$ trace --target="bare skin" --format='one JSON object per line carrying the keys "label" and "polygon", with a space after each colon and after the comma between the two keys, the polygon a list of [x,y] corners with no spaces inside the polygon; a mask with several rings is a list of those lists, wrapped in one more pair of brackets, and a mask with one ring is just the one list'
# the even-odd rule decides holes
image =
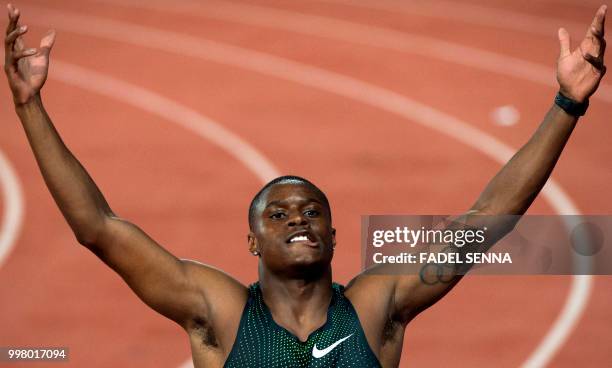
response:
{"label": "bare skin", "polygon": [[[151,308],[182,326],[189,335],[195,367],[222,367],[236,338],[240,317],[247,298],[247,288],[223,272],[198,262],[176,258],[135,225],[115,214],[91,178],[61,140],[43,106],[40,92],[47,78],[50,53],[56,36],[52,30],[42,39],[38,48],[26,48],[20,37],[28,30],[19,26],[19,10],[8,4],[9,21],[5,39],[5,70],[16,109],[46,184],[79,243],[85,246],[122,277],[139,298]],[[274,185],[266,194],[248,238],[249,251],[259,257],[259,278],[264,298],[276,322],[304,341],[312,331],[324,324],[331,295],[332,270],[331,265],[335,244],[335,230],[332,226],[330,211],[310,188],[302,185]],[[445,295],[462,277],[456,274],[449,283],[427,285],[417,276],[375,276],[362,273],[350,281],[345,293],[356,308],[370,346],[384,367],[395,367],[399,365],[405,328],[414,317]],[[480,215],[514,214],[521,215],[527,210],[547,180],[578,120],[553,104],[532,137],[498,173],[489,183],[476,202],[461,218],[468,223]],[[602,6],[598,11],[585,37],[576,49],[571,50],[569,36],[563,28],[559,30],[560,54],[557,64],[557,78],[561,92],[576,101],[584,101],[595,92],[605,72],[603,58],[605,49],[604,26],[606,7]],[[287,244],[288,237],[299,232],[308,233],[309,241]]]}

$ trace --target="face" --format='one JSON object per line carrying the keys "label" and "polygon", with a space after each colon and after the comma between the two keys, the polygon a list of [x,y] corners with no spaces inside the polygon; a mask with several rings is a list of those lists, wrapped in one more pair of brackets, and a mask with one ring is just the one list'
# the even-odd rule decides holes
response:
{"label": "face", "polygon": [[317,193],[307,186],[299,184],[279,184],[271,187],[263,196],[256,209],[256,213],[253,229],[248,238],[250,250],[259,252],[263,266],[272,272],[301,274],[305,272],[315,272],[326,269],[330,265],[335,244],[335,230],[331,226],[331,217],[329,209]]}

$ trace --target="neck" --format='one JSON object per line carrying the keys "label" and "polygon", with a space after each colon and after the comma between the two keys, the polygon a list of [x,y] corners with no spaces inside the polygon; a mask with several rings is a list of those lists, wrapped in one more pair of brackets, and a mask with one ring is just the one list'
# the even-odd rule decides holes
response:
{"label": "neck", "polygon": [[260,267],[259,272],[259,282],[266,301],[266,302],[281,298],[283,303],[291,303],[295,300],[297,304],[313,301],[320,299],[328,301],[331,294],[332,274],[330,266],[323,272],[317,275],[307,274],[301,277],[288,277],[285,275],[279,275]]}
{"label": "neck", "polygon": [[260,268],[259,273],[259,281],[264,301],[270,310],[275,321],[292,332],[302,340],[305,340],[310,332],[319,327],[325,322],[332,295],[332,285],[331,266],[327,271],[316,278],[284,278]]}

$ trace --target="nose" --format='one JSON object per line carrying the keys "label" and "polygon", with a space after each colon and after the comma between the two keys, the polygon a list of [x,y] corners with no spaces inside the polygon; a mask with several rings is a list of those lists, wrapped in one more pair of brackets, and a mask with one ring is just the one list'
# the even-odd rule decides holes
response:
{"label": "nose", "polygon": [[288,223],[287,223],[289,227],[302,226],[304,226],[308,224],[307,218],[301,213],[298,211],[290,217]]}

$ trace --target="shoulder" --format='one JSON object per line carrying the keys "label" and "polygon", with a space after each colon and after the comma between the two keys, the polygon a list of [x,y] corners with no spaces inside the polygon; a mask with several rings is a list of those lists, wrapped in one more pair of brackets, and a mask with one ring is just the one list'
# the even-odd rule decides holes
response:
{"label": "shoulder", "polygon": [[191,260],[181,260],[184,270],[193,286],[199,290],[202,296],[200,304],[194,307],[194,312],[191,319],[183,326],[190,335],[197,335],[203,344],[213,347],[219,347],[225,350],[231,348],[238,328],[241,316],[249,296],[249,289],[237,280],[226,273],[214,267]]}
{"label": "shoulder", "polygon": [[344,289],[344,293],[349,300],[354,303],[355,301],[368,300],[372,301],[374,297],[378,300],[386,300],[392,297],[397,278],[395,276],[387,275],[376,275],[363,272],[351,279]]}
{"label": "shoulder", "polygon": [[386,275],[373,275],[361,273],[349,282],[346,287],[344,294],[351,302],[355,308],[362,322],[373,321],[377,324],[387,320],[389,318],[389,314],[392,310],[395,285],[395,277]]}
{"label": "shoulder", "polygon": [[225,272],[217,268],[197,261],[185,259],[180,259],[184,271],[191,282],[201,287],[203,292],[211,295],[220,294],[226,298],[234,299],[234,298],[246,300],[248,293],[248,288],[237,280]]}
{"label": "shoulder", "polygon": [[356,312],[368,342],[375,354],[380,358],[381,350],[385,344],[387,344],[390,336],[397,336],[396,332],[403,333],[403,326],[395,322],[393,317],[394,307],[394,294],[397,277],[389,275],[374,275],[361,273],[349,282],[346,287],[344,294],[350,301]]}

